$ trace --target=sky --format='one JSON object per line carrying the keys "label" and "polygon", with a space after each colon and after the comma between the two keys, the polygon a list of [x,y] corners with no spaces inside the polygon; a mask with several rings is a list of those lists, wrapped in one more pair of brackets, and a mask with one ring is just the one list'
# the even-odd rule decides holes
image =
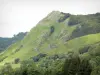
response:
{"label": "sky", "polygon": [[42,19],[47,16],[50,12],[55,11],[59,11],[67,13],[76,14],[92,14],[98,12],[100,12],[100,0],[0,0],[0,37],[11,37],[15,34],[19,33],[20,32],[24,32],[28,31],[28,33],[31,29],[32,28]]}

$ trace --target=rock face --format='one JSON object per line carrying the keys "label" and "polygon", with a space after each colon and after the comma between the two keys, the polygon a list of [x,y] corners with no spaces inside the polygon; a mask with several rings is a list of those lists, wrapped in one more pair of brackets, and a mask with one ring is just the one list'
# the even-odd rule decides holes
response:
{"label": "rock face", "polygon": [[56,44],[55,44],[49,44],[49,48],[50,50],[58,47],[57,46]]}
{"label": "rock face", "polygon": [[57,11],[52,11],[46,18],[46,19],[54,21],[58,21],[58,20],[61,16],[62,15],[61,12]]}

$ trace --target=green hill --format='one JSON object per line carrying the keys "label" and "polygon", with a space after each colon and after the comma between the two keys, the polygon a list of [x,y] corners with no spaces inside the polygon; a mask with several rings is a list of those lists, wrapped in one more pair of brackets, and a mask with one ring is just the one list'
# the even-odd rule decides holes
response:
{"label": "green hill", "polygon": [[[86,59],[88,58],[93,68],[94,69],[98,66],[100,66],[100,64],[96,64],[100,62],[100,52],[99,48],[100,44],[100,13],[85,15],[74,15],[67,13],[65,13],[57,11],[53,11],[42,20],[33,28],[31,30],[24,38],[24,39],[20,41],[15,43],[8,47],[5,51],[0,54],[0,65],[2,66],[8,63],[12,65],[13,67],[14,68],[19,67],[20,63],[25,60],[33,60],[37,66],[38,66],[42,65],[48,61],[49,65],[51,61],[55,63],[58,60],[63,63],[66,58],[67,58],[72,54],[79,55],[79,56],[81,59],[86,58]],[[16,64],[15,62],[18,58],[19,62]],[[94,75],[94,73],[96,74],[94,70],[93,72],[92,74]],[[98,60],[96,59],[97,57],[98,59]],[[53,63],[52,65],[54,65]],[[97,75],[99,75],[98,73]],[[64,57],[64,60],[63,59]],[[54,59],[56,60],[53,60]]]}
{"label": "green hill", "polygon": [[18,34],[13,36],[12,38],[8,38],[0,37],[0,52],[4,51],[4,50],[12,44],[16,42],[17,41],[18,41],[22,40],[27,33],[28,32],[23,33],[25,32],[22,32],[18,33]]}

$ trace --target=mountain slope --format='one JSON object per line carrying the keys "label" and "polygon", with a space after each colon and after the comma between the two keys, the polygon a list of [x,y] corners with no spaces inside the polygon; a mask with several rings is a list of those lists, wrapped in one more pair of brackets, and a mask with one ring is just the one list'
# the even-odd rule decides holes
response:
{"label": "mountain slope", "polygon": [[22,33],[24,32],[21,32],[16,35],[13,36],[15,37],[10,38],[6,38],[0,37],[0,52],[1,52],[11,45],[12,44],[16,42],[17,41],[18,41],[22,40],[27,33],[28,32]]}
{"label": "mountain slope", "polygon": [[[47,55],[47,57],[52,56],[56,54],[60,55],[61,54],[67,54],[71,52],[74,52],[80,55],[80,57],[90,57],[92,58],[91,53],[94,54],[93,51],[93,49],[98,52],[100,39],[99,40],[100,36],[100,15],[99,13],[87,15],[72,15],[68,13],[65,13],[57,11],[53,11],[45,18],[39,22],[36,26],[37,27],[32,28],[30,32],[24,37],[24,39],[11,45],[11,46],[7,48],[7,50],[0,54],[0,64],[1,66],[5,64],[5,63],[9,63],[15,66],[19,64],[15,64],[14,62],[16,59],[20,59],[19,65],[21,61],[26,60],[32,59],[36,62],[38,63],[36,64],[41,64],[42,62],[42,60],[40,61],[35,61],[34,58],[36,56],[42,53]],[[100,55],[94,55],[94,57],[93,58],[98,56]],[[44,60],[46,59],[44,58],[42,59]],[[93,61],[92,59],[90,60]]]}

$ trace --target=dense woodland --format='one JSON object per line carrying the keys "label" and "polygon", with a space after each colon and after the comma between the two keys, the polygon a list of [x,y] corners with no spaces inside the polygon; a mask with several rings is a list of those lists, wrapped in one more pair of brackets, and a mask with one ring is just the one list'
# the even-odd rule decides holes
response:
{"label": "dense woodland", "polygon": [[21,64],[20,68],[13,69],[10,64],[6,64],[2,69],[1,68],[0,75],[90,75],[92,71],[92,67],[89,62],[89,59],[82,59],[82,60],[77,56],[71,56],[70,54],[70,57],[66,59],[64,63],[63,64],[60,60],[56,60],[54,61],[54,59],[50,60],[47,61],[51,61],[53,60],[54,62],[52,63],[48,62],[44,62],[48,64],[44,66],[36,66],[34,62],[29,60],[25,61],[22,61]]}

